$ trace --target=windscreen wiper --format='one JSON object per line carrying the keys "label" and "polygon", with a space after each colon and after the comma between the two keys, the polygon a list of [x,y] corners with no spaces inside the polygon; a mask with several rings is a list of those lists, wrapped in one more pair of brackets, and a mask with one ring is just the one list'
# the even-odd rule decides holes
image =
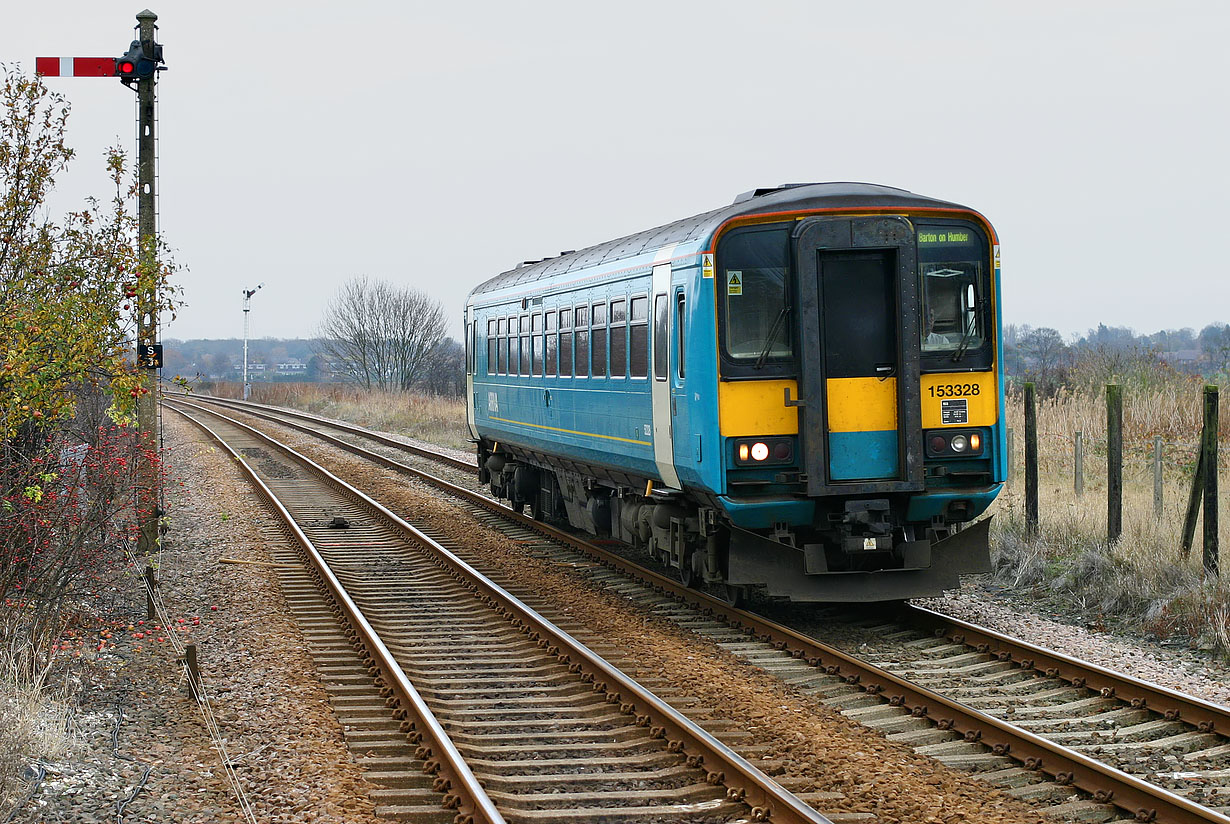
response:
{"label": "windscreen wiper", "polygon": [[[973,319],[971,318],[965,329],[958,347],[952,356],[952,362],[959,362],[965,355],[968,350],[971,343],[974,340],[975,336],[969,327],[974,325]],[[977,304],[974,305],[975,312],[978,308]]]}
{"label": "windscreen wiper", "polygon": [[769,331],[763,348],[755,363],[753,369],[759,370],[763,367],[778,333],[786,316],[790,310],[789,304],[785,304],[781,309],[775,319]]}

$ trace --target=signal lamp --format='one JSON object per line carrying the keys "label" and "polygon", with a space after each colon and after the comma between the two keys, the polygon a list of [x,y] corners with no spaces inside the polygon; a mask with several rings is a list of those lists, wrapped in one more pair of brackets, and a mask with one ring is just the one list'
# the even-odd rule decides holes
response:
{"label": "signal lamp", "polygon": [[127,53],[122,57],[115,59],[115,73],[125,85],[130,85],[139,80],[149,78],[155,73],[158,63],[163,62],[161,45],[150,42],[147,49],[139,40],[133,40]]}
{"label": "signal lamp", "polygon": [[931,431],[924,434],[928,457],[935,458],[966,456],[977,456],[982,454],[983,446],[981,433],[976,431],[947,432],[943,431]]}
{"label": "signal lamp", "polygon": [[768,466],[790,464],[794,459],[794,439],[793,436],[750,438],[735,440],[734,455],[736,466]]}

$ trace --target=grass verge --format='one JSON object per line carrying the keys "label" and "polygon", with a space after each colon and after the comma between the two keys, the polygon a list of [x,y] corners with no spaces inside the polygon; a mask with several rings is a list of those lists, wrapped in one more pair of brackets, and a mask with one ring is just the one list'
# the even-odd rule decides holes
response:
{"label": "grass verge", "polygon": [[62,758],[74,749],[75,741],[69,730],[74,704],[65,687],[57,686],[51,675],[52,668],[48,657],[42,654],[40,645],[22,637],[19,615],[10,613],[0,617],[0,717],[0,821],[6,820],[28,795],[34,763]]}

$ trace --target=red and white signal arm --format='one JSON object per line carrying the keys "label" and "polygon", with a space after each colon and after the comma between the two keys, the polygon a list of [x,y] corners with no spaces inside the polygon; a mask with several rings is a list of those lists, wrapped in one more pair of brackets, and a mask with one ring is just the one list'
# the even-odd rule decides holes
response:
{"label": "red and white signal arm", "polygon": [[116,57],[37,57],[35,61],[35,68],[37,73],[50,77],[116,77]]}

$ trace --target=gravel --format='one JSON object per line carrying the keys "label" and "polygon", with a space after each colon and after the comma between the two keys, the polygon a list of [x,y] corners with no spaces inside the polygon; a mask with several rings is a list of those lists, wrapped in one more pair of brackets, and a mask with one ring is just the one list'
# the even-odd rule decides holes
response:
{"label": "gravel", "polygon": [[[255,820],[279,822],[376,822],[367,784],[349,752],[298,629],[289,616],[272,570],[256,565],[229,565],[220,560],[270,561],[269,547],[282,540],[278,528],[256,503],[235,467],[191,426],[168,413],[164,423],[172,476],[167,499],[172,526],[160,564],[160,592],[173,629],[143,623],[144,603],[136,571],[98,601],[108,606],[99,623],[112,627],[113,647],[93,656],[79,673],[86,680],[71,727],[77,745],[72,755],[44,764],[47,774],[13,822],[117,822],[117,808],[126,803],[121,821],[217,822],[246,820],[215,741],[189,693],[172,643],[159,637],[195,643],[220,733]],[[486,529],[399,481],[404,503],[452,530],[462,529],[489,559],[513,558],[534,585],[572,601],[572,609],[636,650],[646,671],[671,677],[715,712],[753,732],[789,777],[807,776],[811,787],[844,793],[841,810],[874,813],[881,820],[1033,821],[1038,817],[1023,805],[830,712],[663,620],[648,617],[607,593],[579,590],[580,582],[553,573],[510,541],[482,536]],[[922,605],[1220,703],[1230,703],[1230,669],[1205,654],[1079,627],[1037,613],[1023,600],[975,584]],[[362,470],[364,486],[378,473]]]}
{"label": "gravel", "polygon": [[1180,643],[1163,645],[1153,640],[1073,625],[1040,611],[1026,599],[990,586],[979,578],[967,582],[961,590],[947,592],[944,597],[915,600],[918,605],[973,623],[979,624],[1086,661],[1219,704],[1230,706],[1230,666],[1206,652],[1190,648]]}
{"label": "gravel", "polygon": [[[281,539],[271,519],[256,507],[237,469],[190,425],[169,414],[165,417],[165,438],[172,475],[168,485],[169,532],[159,566],[159,591],[172,625],[169,633],[160,621],[144,622],[144,599],[136,573],[107,596],[114,606],[99,621],[111,627],[115,647],[93,657],[81,673],[88,683],[81,692],[72,731],[77,742],[73,755],[45,765],[48,773],[30,801],[18,810],[13,824],[41,822],[116,822],[118,806],[126,801],[122,822],[226,822],[247,820],[218,750],[223,745],[255,819],[264,822],[377,822],[362,774],[348,750],[296,624],[288,615],[273,572],[263,566],[223,564],[221,558],[269,561],[268,546]],[[170,635],[199,648],[201,671],[221,737],[215,740],[189,692]]]}

